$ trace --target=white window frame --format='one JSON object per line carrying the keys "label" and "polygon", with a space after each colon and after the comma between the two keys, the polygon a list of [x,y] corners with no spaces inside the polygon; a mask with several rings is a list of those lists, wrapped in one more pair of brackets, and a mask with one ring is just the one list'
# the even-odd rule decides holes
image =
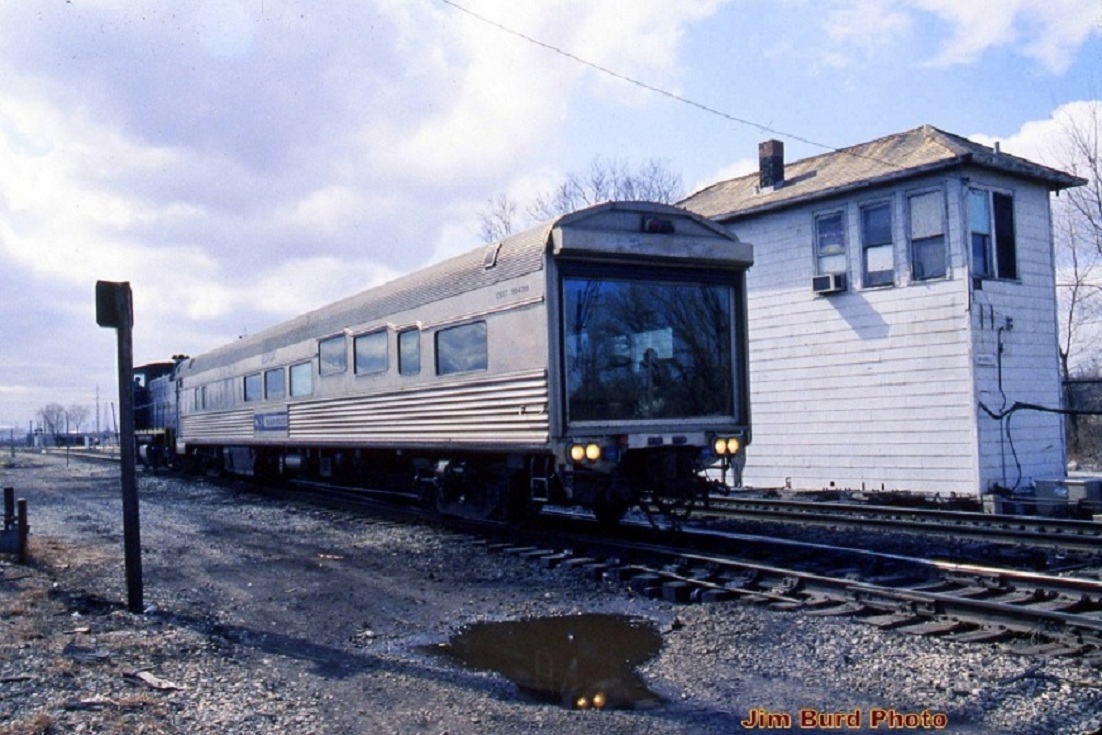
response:
{"label": "white window frame", "polygon": [[[968,255],[974,277],[987,280],[1020,281],[1015,197],[1012,192],[992,187],[978,186],[969,186],[966,191],[966,205],[965,209]],[[985,198],[987,223],[979,222],[973,209],[973,202],[978,195]],[[1010,204],[1009,220],[999,221],[996,198],[1001,198]],[[977,249],[975,238],[978,233],[987,237],[980,255],[981,263],[977,264]],[[986,232],[974,229],[975,225],[986,225]]]}
{"label": "white window frame", "polygon": [[[859,206],[859,232],[861,243],[861,254],[862,288],[883,288],[895,286],[896,267],[895,260],[894,213],[893,200],[890,198],[871,201],[863,203]],[[888,241],[871,244],[867,241],[866,221],[865,217],[867,212],[881,208],[886,209],[888,216]],[[891,261],[890,268],[870,271],[869,266],[869,254],[871,249],[884,248],[889,253]],[[873,282],[872,274],[887,274],[887,280],[882,282]]]}
{"label": "white window frame", "polygon": [[[848,273],[848,259],[846,211],[845,207],[841,207],[816,213],[813,218],[813,254],[815,261],[815,275],[842,274]],[[841,230],[840,237],[840,243],[832,243],[826,247],[831,251],[824,254],[823,239],[820,224],[826,220],[834,217],[838,218]],[[840,255],[840,265],[831,266],[824,264],[828,259],[832,262],[839,259]]]}
{"label": "white window frame", "polygon": [[[948,278],[951,273],[947,234],[948,224],[945,190],[941,187],[912,190],[905,194],[905,215],[908,256],[910,267],[910,275],[912,282],[917,283]],[[916,238],[913,210],[913,200],[931,196],[937,197],[939,220],[937,233],[919,232]],[[942,270],[941,274],[929,275],[920,274],[918,254],[920,248],[938,248],[935,239],[939,241]]]}

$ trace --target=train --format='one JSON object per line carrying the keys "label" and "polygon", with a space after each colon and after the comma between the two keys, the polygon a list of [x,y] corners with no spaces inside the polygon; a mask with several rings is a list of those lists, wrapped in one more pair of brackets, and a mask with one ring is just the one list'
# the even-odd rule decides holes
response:
{"label": "train", "polygon": [[750,434],[746,275],[753,261],[753,247],[710,220],[672,205],[621,200],[588,207],[425,268],[194,357],[181,356],[143,371],[137,454],[146,465],[211,470],[275,481],[303,478],[364,487],[405,488],[441,513],[522,523],[546,505],[576,506],[591,511],[601,523],[617,523],[633,506],[675,515],[695,505],[716,489],[739,484]]}

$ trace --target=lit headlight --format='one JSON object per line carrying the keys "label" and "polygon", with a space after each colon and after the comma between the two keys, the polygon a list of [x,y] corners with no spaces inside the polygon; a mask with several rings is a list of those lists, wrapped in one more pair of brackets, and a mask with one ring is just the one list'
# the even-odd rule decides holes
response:
{"label": "lit headlight", "polygon": [[572,444],[569,449],[569,453],[570,457],[573,462],[581,462],[586,457],[586,448],[580,444]]}
{"label": "lit headlight", "polygon": [[738,453],[741,447],[741,441],[736,437],[731,437],[727,438],[721,437],[716,437],[713,442],[713,451],[718,456],[734,455]]}
{"label": "lit headlight", "polygon": [[601,447],[595,443],[591,443],[585,446],[585,458],[590,461],[597,461],[601,456]]}

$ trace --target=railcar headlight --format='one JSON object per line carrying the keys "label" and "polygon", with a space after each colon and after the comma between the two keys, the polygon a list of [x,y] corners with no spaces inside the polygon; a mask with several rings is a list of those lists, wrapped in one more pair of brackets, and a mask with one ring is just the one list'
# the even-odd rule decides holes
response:
{"label": "railcar headlight", "polygon": [[572,461],[577,463],[585,459],[586,453],[586,448],[580,444],[572,444],[569,449],[569,454]]}
{"label": "railcar headlight", "polygon": [[601,456],[601,447],[595,443],[589,443],[585,448],[585,458],[590,461],[597,461]]}
{"label": "railcar headlight", "polygon": [[736,455],[741,448],[741,443],[738,437],[716,437],[713,441],[713,451],[718,456]]}

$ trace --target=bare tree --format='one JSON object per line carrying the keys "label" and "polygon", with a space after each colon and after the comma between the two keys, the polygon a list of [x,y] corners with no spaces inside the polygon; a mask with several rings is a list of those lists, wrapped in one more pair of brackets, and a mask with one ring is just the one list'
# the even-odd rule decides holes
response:
{"label": "bare tree", "polygon": [[1098,328],[1102,321],[1102,165],[1099,135],[1102,123],[1098,106],[1091,106],[1085,116],[1069,120],[1065,125],[1057,158],[1064,169],[1087,180],[1087,185],[1068,189],[1054,205],[1054,231],[1056,246],[1057,287],[1061,313],[1060,355],[1064,381],[1081,373],[1102,342],[1102,331]]}
{"label": "bare tree", "polygon": [[489,243],[503,239],[514,231],[514,225],[518,206],[516,202],[509,199],[506,194],[501,193],[489,202],[489,209],[481,216],[480,235],[483,242]]}
{"label": "bare tree", "polygon": [[89,410],[87,406],[74,404],[66,408],[66,415],[68,423],[68,428],[73,431],[79,433],[82,425],[87,419],[89,415]]}
{"label": "bare tree", "polygon": [[65,419],[66,413],[64,407],[60,404],[52,402],[38,410],[38,417],[41,421],[43,433],[55,439],[65,428]]}
{"label": "bare tree", "polygon": [[650,159],[634,169],[619,159],[604,160],[598,157],[593,160],[587,170],[581,173],[572,172],[552,190],[538,194],[525,208],[526,219],[522,223],[517,217],[518,204],[503,193],[489,201],[489,208],[482,214],[480,232],[483,242],[493,242],[537,222],[542,222],[585,207],[611,200],[673,203],[682,197],[682,183],[680,174],[671,170],[666,162]]}
{"label": "bare tree", "polygon": [[1060,335],[1059,344],[1065,408],[1074,410],[1067,416],[1068,449],[1071,455],[1078,459],[1097,457],[1101,448],[1098,443],[1098,417],[1082,416],[1074,411],[1098,409],[1096,391],[1085,379],[1100,376],[1098,354],[1102,341],[1102,161],[1100,157],[1100,108],[1096,105],[1083,107],[1084,114],[1069,116],[1058,139],[1055,157],[1058,166],[1086,180],[1086,185],[1069,189],[1053,202],[1053,224]]}

